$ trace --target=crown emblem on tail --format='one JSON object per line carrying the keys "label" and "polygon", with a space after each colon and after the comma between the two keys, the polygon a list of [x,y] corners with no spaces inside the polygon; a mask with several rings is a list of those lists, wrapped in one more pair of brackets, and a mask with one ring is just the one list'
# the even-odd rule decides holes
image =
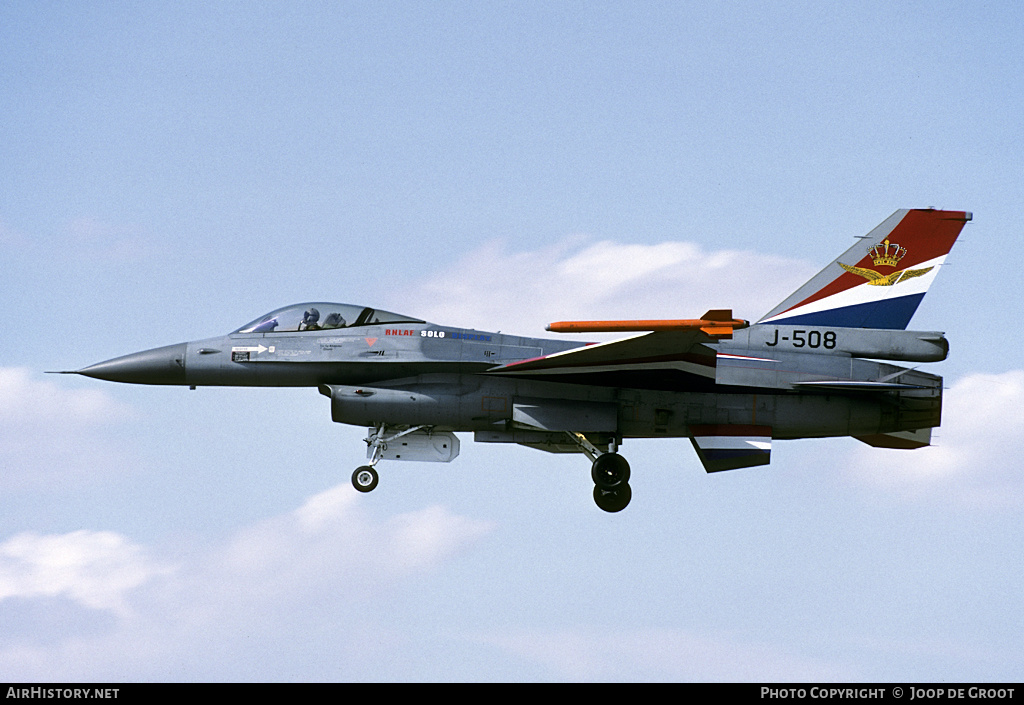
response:
{"label": "crown emblem on tail", "polygon": [[[852,266],[839,262],[840,266],[848,272],[865,278],[868,284],[874,286],[891,286],[910,279],[922,276],[932,270],[933,266],[917,269],[907,269],[894,271],[886,275],[869,269]],[[907,249],[886,239],[867,250],[875,266],[885,266],[896,267],[900,260],[907,256]]]}
{"label": "crown emblem on tail", "polygon": [[887,266],[896,267],[899,262],[907,253],[907,249],[886,239],[882,242],[868,249],[868,253],[876,266]]}

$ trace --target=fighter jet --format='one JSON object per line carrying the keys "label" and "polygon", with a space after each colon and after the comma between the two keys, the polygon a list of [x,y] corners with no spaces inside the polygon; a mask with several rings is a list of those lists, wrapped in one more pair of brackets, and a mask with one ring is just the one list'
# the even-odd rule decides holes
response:
{"label": "fighter jet", "polygon": [[[590,458],[594,502],[605,512],[619,512],[631,501],[630,466],[619,450],[625,439],[688,438],[707,473],[768,465],[774,440],[851,436],[874,447],[912,449],[926,447],[941,418],[942,378],[917,369],[918,364],[945,360],[949,347],[943,332],[905,330],[971,213],[917,208],[897,211],[754,324],[734,317],[730,309],[714,309],[692,320],[572,321],[552,323],[547,330],[564,333],[619,332],[629,335],[609,342],[523,337],[432,323],[410,316],[363,306],[323,302],[295,304],[262,315],[227,335],[151,349],[106,361],[70,373],[116,382],[191,386],[316,387],[329,401],[333,421],[366,427],[367,461],[352,473],[352,484],[362,493],[376,489],[380,460],[451,462],[461,451],[457,432],[472,433],[476,442],[517,444],[554,453],[580,453]],[[916,363],[912,368],[890,362]]]}

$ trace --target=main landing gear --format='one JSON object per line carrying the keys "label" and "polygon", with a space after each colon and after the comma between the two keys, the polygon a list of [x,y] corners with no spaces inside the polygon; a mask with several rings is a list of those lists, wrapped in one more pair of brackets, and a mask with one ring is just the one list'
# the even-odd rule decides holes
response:
{"label": "main landing gear", "polygon": [[592,479],[594,483],[593,498],[598,507],[604,511],[614,513],[623,510],[631,501],[631,489],[628,483],[630,476],[630,467],[625,458],[617,453],[617,442],[610,443],[608,452],[603,452],[591,443],[580,433],[569,433],[570,437],[593,462],[591,472]]}
{"label": "main landing gear", "polygon": [[600,509],[612,513],[620,511],[626,507],[631,499],[631,489],[628,483],[630,472],[629,464],[624,457],[615,452],[608,452],[597,457],[593,463],[591,473],[595,486],[593,492],[594,501]]}

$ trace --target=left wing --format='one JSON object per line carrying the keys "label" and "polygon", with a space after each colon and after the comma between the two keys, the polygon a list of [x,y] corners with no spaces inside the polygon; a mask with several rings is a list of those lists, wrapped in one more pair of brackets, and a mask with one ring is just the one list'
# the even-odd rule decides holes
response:
{"label": "left wing", "polygon": [[697,329],[651,332],[614,341],[588,345],[541,357],[511,363],[490,369],[486,373],[503,376],[520,376],[541,377],[547,380],[592,384],[600,386],[617,386],[625,384],[642,388],[665,389],[693,388],[694,384],[714,384],[716,367],[716,352],[703,344],[715,340],[711,336]]}

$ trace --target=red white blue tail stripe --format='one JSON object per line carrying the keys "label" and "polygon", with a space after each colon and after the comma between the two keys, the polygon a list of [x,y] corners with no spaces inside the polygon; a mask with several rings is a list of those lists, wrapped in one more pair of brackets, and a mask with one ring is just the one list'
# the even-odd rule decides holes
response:
{"label": "red white blue tail stripe", "polygon": [[758,322],[862,328],[906,329],[912,317],[965,224],[972,219],[968,211],[898,210]]}

